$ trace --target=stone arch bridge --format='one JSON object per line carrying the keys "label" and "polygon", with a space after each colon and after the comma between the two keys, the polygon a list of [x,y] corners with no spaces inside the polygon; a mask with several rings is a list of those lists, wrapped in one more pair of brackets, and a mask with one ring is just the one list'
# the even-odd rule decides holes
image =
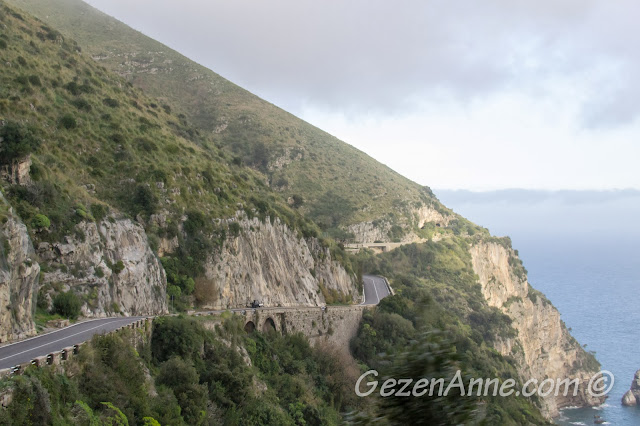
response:
{"label": "stone arch bridge", "polygon": [[[364,309],[372,306],[360,305],[350,306],[304,307],[263,308],[234,310],[234,314],[243,316],[244,326],[245,331],[249,333],[256,331],[268,332],[273,331],[283,334],[302,333],[310,339],[312,343],[322,340],[342,345],[347,349],[350,339],[356,335],[357,331]],[[202,312],[195,315],[202,316],[218,316],[220,312]],[[220,321],[212,318],[211,327]]]}

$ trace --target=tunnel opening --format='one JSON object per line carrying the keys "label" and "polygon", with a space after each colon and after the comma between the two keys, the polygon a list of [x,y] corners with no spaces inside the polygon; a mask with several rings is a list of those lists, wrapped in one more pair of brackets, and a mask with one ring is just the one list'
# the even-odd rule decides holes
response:
{"label": "tunnel opening", "polygon": [[252,321],[250,321],[245,324],[244,329],[248,334],[250,334],[254,332],[256,328],[255,323]]}

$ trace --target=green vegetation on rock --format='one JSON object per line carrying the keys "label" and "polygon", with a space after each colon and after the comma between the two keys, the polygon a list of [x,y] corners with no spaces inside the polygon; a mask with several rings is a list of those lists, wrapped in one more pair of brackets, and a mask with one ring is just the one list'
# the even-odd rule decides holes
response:
{"label": "green vegetation on rock", "polygon": [[341,412],[357,409],[362,401],[353,394],[352,383],[358,375],[355,365],[345,360],[340,353],[322,346],[313,348],[305,337],[298,334],[286,336],[256,333],[247,336],[239,319],[233,316],[217,324],[214,331],[207,330],[196,320],[179,317],[157,318],[150,336],[143,330],[128,330],[105,336],[96,336],[89,344],[82,347],[78,356],[63,364],[66,374],[52,367],[29,368],[24,375],[0,381],[0,389],[13,388],[13,402],[5,409],[0,410],[0,425],[48,424],[213,425],[260,425],[341,424]]}
{"label": "green vegetation on rock", "polygon": [[[495,308],[489,307],[483,297],[472,267],[466,239],[458,237],[441,241],[408,245],[378,256],[362,254],[360,258],[366,270],[389,277],[396,294],[383,299],[373,312],[365,314],[357,335],[352,342],[353,355],[371,368],[378,370],[382,377],[439,377],[452,379],[452,368],[460,369],[465,377],[482,378],[498,378],[502,382],[510,378],[519,382],[515,361],[511,356],[503,357],[494,348],[494,342],[515,337],[510,318]],[[430,398],[414,398],[392,397],[381,399],[372,413],[360,415],[360,420],[378,415],[392,422],[403,423],[421,413],[420,418],[442,419],[438,424],[453,424],[469,418],[489,424],[513,425],[546,423],[535,404],[536,400],[513,395],[505,398],[491,396],[466,400],[464,404],[457,404],[457,399],[438,398],[434,401]]]}

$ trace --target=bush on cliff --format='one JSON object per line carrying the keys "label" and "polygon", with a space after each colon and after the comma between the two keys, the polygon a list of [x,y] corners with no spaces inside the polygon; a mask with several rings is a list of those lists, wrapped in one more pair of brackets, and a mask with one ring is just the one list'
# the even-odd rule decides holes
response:
{"label": "bush on cliff", "polygon": [[53,306],[52,313],[60,315],[67,318],[75,320],[80,315],[82,303],[78,297],[72,290],[67,292],[62,292],[56,295],[53,300]]}
{"label": "bush on cliff", "polygon": [[8,163],[25,157],[39,147],[40,142],[36,137],[33,130],[13,121],[9,121],[4,126],[0,127],[0,163]]}

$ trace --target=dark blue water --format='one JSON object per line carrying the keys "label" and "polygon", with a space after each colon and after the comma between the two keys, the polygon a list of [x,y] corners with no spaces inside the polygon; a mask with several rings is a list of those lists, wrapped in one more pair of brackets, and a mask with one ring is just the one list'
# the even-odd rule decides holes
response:
{"label": "dark blue water", "polygon": [[621,398],[629,388],[635,372],[640,366],[640,221],[640,194],[615,194],[611,197],[596,197],[588,193],[576,193],[569,197],[564,194],[517,193],[496,195],[464,194],[441,191],[436,193],[445,204],[477,223],[489,228],[494,235],[510,235],[528,270],[530,283],[545,294],[561,312],[563,319],[579,342],[587,345],[585,350],[594,351],[603,368],[614,373],[615,382],[607,403],[597,409],[566,409],[555,421],[559,424],[594,424],[594,415],[598,415],[615,425],[640,425],[640,408],[621,407]]}

